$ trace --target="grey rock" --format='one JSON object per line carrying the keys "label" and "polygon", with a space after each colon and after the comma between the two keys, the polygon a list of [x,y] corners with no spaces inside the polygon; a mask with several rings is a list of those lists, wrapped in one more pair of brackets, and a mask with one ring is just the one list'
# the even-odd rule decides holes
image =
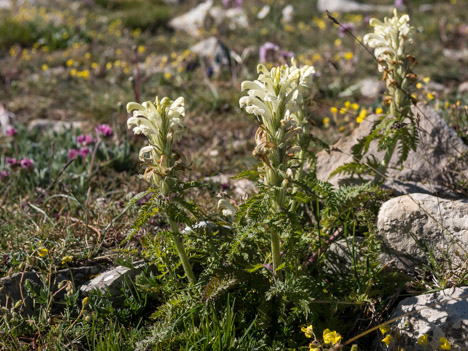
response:
{"label": "grey rock", "polygon": [[387,11],[392,8],[388,6],[373,5],[371,4],[366,4],[355,1],[349,0],[318,0],[317,7],[320,12],[324,12],[327,10],[330,12],[359,12],[364,11],[362,12],[381,11]]}
{"label": "grey rock", "polygon": [[360,83],[360,92],[362,96],[370,98],[374,98],[377,97],[382,94],[385,90],[385,84],[380,80],[373,78],[364,78]]}
{"label": "grey rock", "polygon": [[12,8],[12,4],[11,0],[0,0],[0,10],[8,10]]}
{"label": "grey rock", "polygon": [[462,83],[458,86],[458,90],[459,94],[463,94],[468,92],[468,81],[466,81]]}
{"label": "grey rock", "polygon": [[468,58],[468,49],[458,50],[454,49],[444,48],[443,51],[444,56],[445,56],[453,60],[461,61],[467,58]]}
{"label": "grey rock", "polygon": [[[397,331],[394,339],[388,348],[380,341],[383,337],[379,336],[374,345],[378,345],[375,350],[397,351],[398,347],[403,348],[407,351],[433,351],[440,350],[440,338],[445,337],[451,345],[451,351],[461,351],[468,350],[468,287],[461,287],[447,289],[434,293],[421,295],[404,299],[399,304],[391,317],[394,318],[413,312],[408,316],[403,317],[390,325],[393,330]],[[426,349],[417,344],[418,337],[428,334],[428,345]]]}
{"label": "grey rock", "polygon": [[[387,179],[384,185],[388,188],[393,190],[395,194],[403,194],[416,192],[433,194],[437,193],[446,197],[458,197],[451,189],[456,179],[468,179],[468,168],[467,161],[468,148],[458,136],[434,110],[423,104],[419,104],[413,108],[413,113],[420,118],[420,142],[416,151],[410,151],[409,155],[402,168],[397,165],[398,157],[398,152],[395,152],[388,168]],[[368,135],[377,116],[370,114],[351,135],[342,138],[332,146],[332,150],[329,155],[326,151],[318,152],[317,157],[317,177],[322,180],[327,180],[332,172],[340,166],[353,161],[352,148],[358,140]],[[328,180],[336,185],[354,183],[359,181],[346,175],[339,174]],[[366,156],[375,156],[377,160],[383,160],[384,151],[377,151],[377,142],[372,142]]]}
{"label": "grey rock", "polygon": [[120,290],[124,281],[129,280],[134,280],[136,276],[142,272],[145,266],[144,261],[134,263],[134,268],[131,268],[122,266],[118,266],[101,273],[97,276],[91,280],[87,282],[80,287],[80,291],[85,295],[89,295],[92,291],[97,291],[101,293],[110,293],[111,297],[116,297],[120,294]]}
{"label": "grey rock", "polygon": [[440,83],[430,81],[427,85],[427,89],[434,92],[448,92],[449,90],[449,88],[444,85]]}
{"label": "grey rock", "polygon": [[353,271],[353,263],[361,260],[362,258],[360,254],[360,247],[363,241],[363,237],[347,238],[343,238],[336,241],[331,244],[326,254],[327,259],[325,264],[327,272],[331,274],[343,276],[350,275]]}
{"label": "grey rock", "polygon": [[233,193],[239,198],[243,198],[256,192],[256,188],[255,183],[247,179],[232,179],[233,175],[221,174],[214,176],[205,178],[205,181],[216,183],[227,184],[231,188]]}
{"label": "grey rock", "polygon": [[169,22],[169,26],[176,30],[184,31],[189,34],[193,36],[199,36],[199,30],[203,28],[205,20],[208,14],[210,9],[213,5],[213,0],[208,0],[201,3],[186,13],[180,16],[174,18]]}
{"label": "grey rock", "polygon": [[164,0],[164,3],[168,5],[178,5],[184,2],[182,1],[184,0]]}
{"label": "grey rock", "polygon": [[12,113],[6,110],[2,104],[0,104],[0,126],[2,133],[6,133],[7,130],[13,126],[11,121],[15,115]]}
{"label": "grey rock", "polygon": [[75,121],[69,122],[65,121],[42,119],[35,119],[30,122],[28,126],[28,131],[33,132],[31,131],[47,132],[54,131],[52,132],[61,133],[70,129],[82,129],[86,126],[86,122],[82,121]]}
{"label": "grey rock", "polygon": [[[5,277],[0,279],[0,305],[5,307],[7,299],[9,302],[9,306],[22,299],[22,295],[25,299],[22,308],[24,314],[30,314],[34,312],[33,305],[33,301],[27,295],[24,285],[28,280],[35,285],[42,286],[44,277],[42,277],[36,272],[25,272],[24,274],[20,273],[13,274],[11,277]],[[60,282],[73,279],[76,288],[88,280],[94,275],[100,272],[102,268],[99,266],[85,266],[83,267],[73,267],[69,269],[64,269],[59,271],[54,275],[52,275],[52,284],[51,291],[55,292],[59,290],[58,286]],[[56,296],[57,299],[62,299],[64,292]]]}
{"label": "grey rock", "polygon": [[247,15],[244,9],[235,7],[236,8],[232,8],[224,9],[217,6],[213,6],[209,11],[209,16],[212,20],[215,25],[218,26],[222,24],[226,25],[231,30],[243,29],[248,27],[248,20]]}
{"label": "grey rock", "polygon": [[391,199],[383,204],[378,215],[377,227],[383,241],[383,252],[378,259],[383,263],[404,270],[409,273],[424,270],[424,266],[431,266],[431,255],[446,272],[466,269],[468,262],[468,200],[453,200],[443,199],[425,194],[410,194]]}
{"label": "grey rock", "polygon": [[190,50],[201,58],[205,60],[207,65],[213,68],[215,74],[219,73],[223,67],[229,68],[231,65],[231,60],[228,48],[219,40],[215,37],[210,37],[195,44]]}

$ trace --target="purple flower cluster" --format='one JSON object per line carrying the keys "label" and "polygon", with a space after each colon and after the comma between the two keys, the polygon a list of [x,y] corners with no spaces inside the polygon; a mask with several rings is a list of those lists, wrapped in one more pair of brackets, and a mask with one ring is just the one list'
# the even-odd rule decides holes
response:
{"label": "purple flower cluster", "polygon": [[12,158],[6,157],[6,163],[12,168],[18,166],[19,166],[24,169],[27,170],[31,169],[33,166],[33,160],[30,159],[25,157],[21,160],[17,160],[16,158]]}
{"label": "purple flower cluster", "polygon": [[77,137],[77,143],[82,146],[86,146],[95,142],[94,138],[89,134],[82,134]]}
{"label": "purple flower cluster", "polygon": [[95,129],[96,133],[101,136],[106,137],[110,137],[113,135],[113,131],[111,127],[107,124],[99,124]]}
{"label": "purple flower cluster", "polygon": [[259,54],[260,62],[264,63],[267,62],[267,55],[271,52],[275,53],[275,52],[279,51],[279,46],[271,42],[265,42],[259,49]]}
{"label": "purple flower cluster", "polygon": [[10,176],[10,172],[6,170],[1,170],[0,173],[0,181],[2,181],[6,179]]}
{"label": "purple flower cluster", "polygon": [[9,127],[11,128],[8,128],[5,132],[6,135],[14,137],[12,136],[15,136],[17,133],[17,129],[13,127]]}
{"label": "purple flower cluster", "polygon": [[90,152],[90,149],[87,147],[83,147],[79,149],[69,149],[68,152],[68,156],[69,160],[75,159],[79,156],[83,159],[87,157]]}
{"label": "purple flower cluster", "polygon": [[288,61],[290,58],[294,56],[294,52],[281,50],[279,46],[271,42],[265,42],[259,49],[259,54],[260,62],[264,63],[268,61],[274,61],[277,54],[280,59],[284,61]]}
{"label": "purple flower cluster", "polygon": [[[229,7],[231,2],[234,2],[231,0],[224,0],[222,1],[223,5],[224,8],[228,8]],[[243,0],[235,0],[235,3],[238,9],[242,8],[243,2]]]}
{"label": "purple flower cluster", "polygon": [[[79,156],[84,160],[91,152],[89,146],[96,143],[96,139],[90,134],[81,134],[76,138],[78,148],[73,148],[68,150],[68,159],[71,160],[75,159]],[[107,124],[100,124],[94,129],[98,136],[107,138],[113,136],[113,131],[111,127]]]}
{"label": "purple flower cluster", "polygon": [[341,38],[345,36],[345,34],[347,31],[351,31],[355,29],[355,25],[352,23],[344,23],[339,27],[338,32],[338,33]]}

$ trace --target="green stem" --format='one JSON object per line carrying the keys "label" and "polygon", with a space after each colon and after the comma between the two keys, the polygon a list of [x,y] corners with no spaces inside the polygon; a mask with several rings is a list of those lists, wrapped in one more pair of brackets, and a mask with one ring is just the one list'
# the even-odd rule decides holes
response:
{"label": "green stem", "polygon": [[180,259],[185,273],[191,285],[195,284],[196,280],[187,256],[183,245],[179,235],[179,231],[176,222],[171,218],[169,218],[170,227],[172,232],[173,239]]}
{"label": "green stem", "polygon": [[[295,180],[298,181],[302,180],[303,170],[305,159],[305,155],[304,150],[302,147],[298,157],[299,161],[299,164],[296,175]],[[292,200],[290,206],[290,211],[294,212],[295,211],[298,204],[296,200]],[[296,185],[292,188],[291,196],[293,196],[296,194],[299,189],[300,188]]]}
{"label": "green stem", "polygon": [[281,271],[277,271],[277,268],[281,265],[280,248],[280,241],[279,236],[277,232],[273,230],[272,232],[271,230],[271,245],[272,249],[273,265],[273,270],[274,276],[278,278],[280,280],[282,280],[282,276]]}
{"label": "green stem", "polygon": [[388,148],[384,157],[383,164],[378,168],[377,173],[373,181],[373,184],[376,185],[380,183],[382,179],[386,176],[387,169],[390,161],[392,157],[398,142],[398,138],[394,138],[389,148]]}

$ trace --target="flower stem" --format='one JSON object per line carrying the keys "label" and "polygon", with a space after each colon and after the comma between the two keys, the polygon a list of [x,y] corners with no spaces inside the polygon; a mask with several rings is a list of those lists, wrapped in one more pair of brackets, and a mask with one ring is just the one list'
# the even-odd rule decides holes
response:
{"label": "flower stem", "polygon": [[274,276],[278,278],[280,280],[282,280],[282,276],[281,271],[277,271],[277,268],[281,265],[280,248],[280,241],[278,233],[274,230],[272,231],[271,232],[271,245],[272,249],[273,265],[273,270]]}
{"label": "flower stem", "polygon": [[177,224],[172,218],[168,217],[173,238],[177,251],[183,267],[185,273],[191,285],[195,284],[196,280],[194,275],[189,261],[184,248],[182,241],[181,241]]}

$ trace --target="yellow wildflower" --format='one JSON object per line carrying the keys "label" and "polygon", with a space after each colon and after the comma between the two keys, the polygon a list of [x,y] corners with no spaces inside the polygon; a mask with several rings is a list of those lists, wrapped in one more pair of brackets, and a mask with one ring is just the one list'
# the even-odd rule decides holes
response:
{"label": "yellow wildflower", "polygon": [[362,109],[359,114],[356,120],[357,123],[362,123],[362,122],[367,116],[367,111],[366,109]]}
{"label": "yellow wildflower", "polygon": [[383,109],[379,107],[379,109],[378,107],[375,111],[376,114],[382,114],[383,113]]}
{"label": "yellow wildflower", "polygon": [[350,60],[354,59],[353,58],[353,53],[351,52],[347,52],[344,54],[344,58],[349,61]]}
{"label": "yellow wildflower", "polygon": [[416,87],[417,89],[421,89],[423,87],[422,83],[418,82],[416,85]]}
{"label": "yellow wildflower", "polygon": [[443,350],[450,350],[451,348],[451,346],[447,339],[445,337],[441,337],[440,340],[440,348]]}
{"label": "yellow wildflower", "polygon": [[335,331],[330,331],[329,329],[325,329],[323,332],[323,339],[325,344],[332,344],[334,345],[340,342],[341,338],[342,338],[340,334]]}
{"label": "yellow wildflower", "polygon": [[70,70],[70,75],[72,76],[76,76],[78,71],[74,68]]}
{"label": "yellow wildflower", "polygon": [[383,335],[384,335],[390,331],[390,327],[388,325],[384,325],[380,327],[379,328],[379,329]]}
{"label": "yellow wildflower", "polygon": [[113,63],[109,62],[107,63],[106,64],[106,69],[109,70],[112,68],[112,64]]}
{"label": "yellow wildflower", "polygon": [[144,46],[140,45],[139,47],[138,45],[138,53],[142,54],[143,53],[145,52],[146,48]]}
{"label": "yellow wildflower", "polygon": [[91,64],[91,68],[94,69],[98,68],[98,63],[94,62]]}
{"label": "yellow wildflower", "polygon": [[354,102],[351,106],[352,109],[356,111],[359,110],[359,106],[360,108],[359,104],[355,103]]}
{"label": "yellow wildflower", "polygon": [[39,247],[39,249],[37,250],[39,257],[43,258],[47,256],[48,254],[48,249],[47,249],[44,247]]}
{"label": "yellow wildflower", "polygon": [[347,100],[346,102],[345,100],[344,106],[347,108],[351,107],[351,102]]}
{"label": "yellow wildflower", "polygon": [[329,128],[330,124],[330,119],[328,117],[324,117],[322,121],[325,128]]}
{"label": "yellow wildflower", "polygon": [[48,69],[49,68],[47,64],[43,64],[41,68],[42,68],[43,71],[47,71]]}
{"label": "yellow wildflower", "polygon": [[338,39],[335,40],[334,43],[335,46],[340,46],[342,44],[342,40],[338,38]]}
{"label": "yellow wildflower", "polygon": [[73,64],[73,59],[69,59],[66,61],[66,65],[68,66],[72,66]]}
{"label": "yellow wildflower", "polygon": [[308,338],[312,338],[313,334],[313,327],[314,326],[310,325],[306,327],[302,327],[301,330],[303,332],[304,332],[306,337]]}
{"label": "yellow wildflower", "polygon": [[434,96],[430,91],[427,95],[427,97],[431,100],[435,99],[434,98]]}
{"label": "yellow wildflower", "polygon": [[84,70],[81,72],[81,76],[85,79],[89,79],[89,72],[88,70]]}
{"label": "yellow wildflower", "polygon": [[420,336],[417,341],[418,344],[424,347],[426,347],[428,344],[428,336],[429,335],[425,334],[421,336]]}
{"label": "yellow wildflower", "polygon": [[392,342],[393,338],[390,334],[386,334],[388,335],[383,339],[381,341],[385,343],[387,347],[388,347],[391,342]]}
{"label": "yellow wildflower", "polygon": [[430,79],[430,77],[424,77],[423,80],[426,84],[429,83]]}
{"label": "yellow wildflower", "polygon": [[338,111],[339,110],[335,107],[331,107],[330,110],[332,114],[336,115]]}
{"label": "yellow wildflower", "polygon": [[165,72],[164,77],[165,79],[169,80],[172,76],[173,75],[169,72]]}
{"label": "yellow wildflower", "polygon": [[62,264],[68,263],[72,261],[73,260],[72,256],[67,255],[63,257],[61,263],[62,261]]}
{"label": "yellow wildflower", "polygon": [[91,55],[88,51],[85,55],[86,60],[87,59],[90,59],[91,57]]}

